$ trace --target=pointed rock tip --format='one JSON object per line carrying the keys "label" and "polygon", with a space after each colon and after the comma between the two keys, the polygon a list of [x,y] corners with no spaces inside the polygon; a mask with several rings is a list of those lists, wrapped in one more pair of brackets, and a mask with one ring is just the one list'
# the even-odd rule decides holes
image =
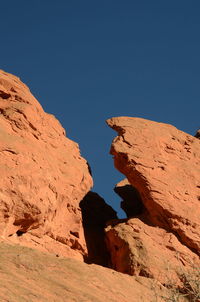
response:
{"label": "pointed rock tip", "polygon": [[146,124],[148,122],[152,122],[145,119],[136,117],[121,116],[119,117],[113,117],[109,119],[106,120],[107,125],[114,130],[118,132],[119,136],[121,132],[123,132],[125,127],[134,127],[132,126],[136,123],[142,124]]}
{"label": "pointed rock tip", "polygon": [[112,129],[117,130],[117,128],[120,128],[126,125],[128,121],[128,120],[132,119],[130,120],[134,119],[134,117],[122,116],[118,117],[113,117],[109,119],[106,120],[107,125],[112,128]]}
{"label": "pointed rock tip", "polygon": [[121,124],[121,122],[126,120],[130,118],[131,117],[121,116],[119,117],[113,117],[106,120],[107,125],[111,127],[112,129],[113,127],[114,126],[118,126],[116,125]]}

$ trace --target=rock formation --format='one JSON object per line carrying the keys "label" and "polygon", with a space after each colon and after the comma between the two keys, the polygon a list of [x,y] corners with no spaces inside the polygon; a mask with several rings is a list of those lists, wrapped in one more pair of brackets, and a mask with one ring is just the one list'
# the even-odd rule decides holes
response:
{"label": "rock formation", "polygon": [[[31,93],[27,86],[14,76],[0,71],[0,187],[0,301],[74,301],[147,302],[172,300],[172,293],[169,287],[178,286],[183,294],[188,294],[189,299],[179,301],[198,301],[191,292],[191,286],[184,274],[200,267],[200,168],[199,164],[200,150],[199,130],[195,137],[178,130],[172,126],[137,118],[122,117],[109,119],[107,124],[119,133],[114,140],[111,147],[111,153],[114,157],[115,167],[127,177],[115,186],[115,191],[122,199],[121,206],[127,215],[126,219],[118,219],[115,211],[96,193],[90,191],[93,184],[90,166],[81,156],[78,145],[66,137],[65,131],[53,115],[45,113],[41,106]],[[76,258],[89,264],[72,259],[64,259],[60,256]],[[55,255],[45,254],[41,251],[50,252]],[[28,247],[39,249],[40,251],[34,251]],[[118,272],[131,275],[123,275]]]}
{"label": "rock formation", "polygon": [[[135,189],[127,191],[123,183],[115,188],[119,195],[126,199],[126,211],[129,218],[124,222],[111,222],[106,231],[107,244],[111,254],[113,268],[119,271],[135,275],[149,276],[163,282],[163,277],[169,269],[170,273],[167,278],[171,278],[171,272],[174,271],[174,279],[178,273],[178,268],[183,269],[190,268],[194,265],[200,266],[199,258],[200,252],[200,168],[199,164],[200,154],[200,141],[190,135],[178,130],[173,126],[138,118],[118,117],[106,121],[110,127],[117,131],[118,135],[113,141],[111,148],[111,153],[114,157],[115,167],[126,176],[129,182]],[[134,213],[134,203],[136,199],[136,211],[141,199],[143,206],[143,211]],[[132,193],[132,205],[130,203]]]}
{"label": "rock formation", "polygon": [[4,238],[52,252],[58,254],[81,258],[87,253],[82,224],[81,212],[79,204],[82,199],[92,187],[92,178],[89,172],[87,162],[80,155],[78,144],[65,137],[65,131],[53,115],[45,113],[26,85],[21,82],[17,77],[0,71],[0,172],[1,176],[0,183],[0,236]]}

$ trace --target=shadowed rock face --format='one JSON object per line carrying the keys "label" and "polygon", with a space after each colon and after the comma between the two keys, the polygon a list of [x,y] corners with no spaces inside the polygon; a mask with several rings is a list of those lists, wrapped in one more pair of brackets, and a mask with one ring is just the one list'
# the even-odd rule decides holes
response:
{"label": "shadowed rock face", "polygon": [[84,233],[88,251],[88,255],[84,258],[87,263],[93,263],[105,266],[110,266],[110,260],[108,252],[106,247],[105,240],[105,236],[104,229],[108,221],[113,219],[117,219],[116,213],[110,206],[105,203],[104,199],[100,197],[97,193],[90,191],[83,199],[80,204],[80,207],[82,211],[83,223]]}
{"label": "shadowed rock face", "polygon": [[115,186],[114,191],[123,199],[121,202],[121,207],[124,211],[126,214],[128,218],[140,215],[145,211],[144,204],[143,206],[142,200],[136,188],[135,188],[131,185],[130,184],[127,179],[124,179]]}
{"label": "shadowed rock face", "polygon": [[200,129],[196,132],[195,137],[199,139],[200,139]]}
{"label": "shadowed rock face", "polygon": [[[110,127],[117,131],[118,136],[113,140],[110,153],[114,156],[114,163],[116,168],[127,177],[129,183],[136,189],[135,193],[127,189],[126,185],[118,183],[117,193],[124,199],[124,207],[128,217],[138,217],[112,223],[106,229],[106,238],[108,249],[111,253],[112,267],[119,271],[134,275],[137,274],[151,277],[164,282],[161,276],[166,275],[168,266],[170,271],[174,266],[175,279],[178,279],[178,267],[182,269],[190,268],[194,265],[199,267],[200,243],[200,225],[199,221],[200,211],[200,168],[199,164],[200,154],[200,141],[170,125],[154,122],[139,118],[119,117],[106,121]],[[141,216],[134,212],[134,197],[139,205],[143,204]]]}
{"label": "shadowed rock face", "polygon": [[6,240],[11,240],[31,246],[50,251],[58,254],[81,258],[87,254],[87,250],[83,233],[81,211],[78,204],[92,187],[92,180],[87,163],[80,155],[79,148],[77,144],[66,137],[65,131],[55,117],[44,112],[41,106],[31,93],[27,86],[14,76],[0,71],[0,170],[1,177],[0,182],[0,235]]}

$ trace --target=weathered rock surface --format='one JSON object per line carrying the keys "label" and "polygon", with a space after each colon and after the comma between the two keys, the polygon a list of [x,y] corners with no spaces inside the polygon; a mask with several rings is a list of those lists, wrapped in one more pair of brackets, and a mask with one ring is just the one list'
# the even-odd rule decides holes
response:
{"label": "weathered rock surface", "polygon": [[121,173],[125,174],[131,185],[135,187],[139,193],[150,218],[152,223],[174,233],[180,240],[184,244],[197,253],[200,251],[200,223],[199,219],[200,211],[200,167],[199,163],[200,157],[200,141],[194,137],[181,131],[170,125],[150,121],[138,118],[118,117],[120,118],[113,118],[107,121],[108,125],[118,132],[118,136],[114,139],[111,149],[111,153],[114,157],[115,166]]}
{"label": "weathered rock surface", "polygon": [[179,284],[181,279],[182,273],[189,270],[192,271],[194,267],[200,267],[199,257],[188,248],[182,244],[180,242],[173,234],[161,228],[147,225],[137,218],[132,218],[125,221],[115,221],[106,228],[107,242],[108,250],[110,251],[111,257],[112,268],[120,272],[136,276],[143,276],[157,280],[163,284]]}
{"label": "weathered rock surface", "polygon": [[16,77],[0,70],[0,172],[1,176],[0,183],[0,236],[6,240],[10,240],[59,254],[80,258],[87,254],[87,250],[83,232],[81,212],[79,204],[82,199],[92,187],[92,180],[87,163],[80,155],[78,144],[65,137],[65,131],[53,115],[45,113],[26,85]]}
{"label": "weathered rock surface", "polygon": [[171,294],[169,290],[166,290],[161,286],[156,285],[153,280],[142,277],[134,277],[119,273],[110,269],[95,265],[89,265],[74,259],[58,257],[17,245],[8,245],[0,242],[0,302],[44,302],[48,301],[53,302],[100,302],[104,301],[109,302],[159,302],[164,301],[161,296],[169,297]]}
{"label": "weathered rock surface", "polygon": [[[199,164],[200,156],[200,141],[170,125],[150,121],[138,118],[119,117],[108,120],[108,125],[119,133],[113,141],[111,148],[111,153],[114,157],[115,167],[127,177],[128,181],[134,188],[130,188],[126,180],[118,184],[115,190],[123,199],[122,207],[126,210],[127,216],[132,219],[111,222],[106,230],[107,244],[111,254],[113,268],[119,271],[134,275],[143,275],[164,282],[163,277],[170,280],[172,269],[174,273],[173,278],[177,279],[178,271],[188,269],[194,266],[200,267],[199,257],[200,253],[200,168]],[[142,202],[143,206],[142,211],[138,212],[138,205]]]}
{"label": "weathered rock surface", "polygon": [[[123,200],[121,204],[129,219],[118,220],[114,210],[97,194],[89,191],[92,186],[92,179],[89,164],[81,157],[78,145],[66,137],[64,129],[53,116],[44,112],[41,106],[22,82],[16,77],[1,71],[0,73],[0,187],[0,300],[12,302],[17,301],[74,301],[143,302],[166,301],[166,297],[173,294],[162,286],[172,280],[182,286],[180,272],[193,266],[200,267],[199,257],[200,249],[200,226],[199,222],[200,206],[200,141],[196,138],[186,134],[171,126],[139,119],[121,117],[110,119],[107,123],[118,132],[118,137],[113,141],[111,152],[114,156],[115,165],[127,178],[116,186],[115,190]],[[99,266],[86,264],[73,259],[63,259],[58,256],[70,257],[105,266],[111,266],[116,270],[133,276],[131,277]],[[57,257],[19,246],[24,245],[56,254]]]}

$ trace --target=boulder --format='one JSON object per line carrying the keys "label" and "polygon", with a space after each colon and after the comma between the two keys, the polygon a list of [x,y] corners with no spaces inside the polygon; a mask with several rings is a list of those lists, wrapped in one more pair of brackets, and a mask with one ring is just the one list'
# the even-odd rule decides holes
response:
{"label": "boulder", "polygon": [[166,229],[148,225],[143,222],[138,218],[133,218],[125,220],[110,222],[106,229],[106,237],[107,247],[110,252],[111,258],[111,268],[120,272],[134,276],[142,276],[156,280],[168,287],[176,286],[182,284],[181,280],[184,273],[191,272],[200,267],[199,257],[188,248],[180,242],[174,234],[165,230]]}
{"label": "boulder", "polygon": [[79,203],[91,188],[93,183],[86,160],[81,157],[78,144],[67,138],[64,129],[53,115],[45,113],[41,106],[31,93],[28,87],[20,81],[20,79],[10,74],[0,71],[0,172],[1,176],[0,183],[0,236],[6,240],[10,240],[33,247],[59,254],[80,258],[87,254],[87,249],[83,232],[81,211]]}

